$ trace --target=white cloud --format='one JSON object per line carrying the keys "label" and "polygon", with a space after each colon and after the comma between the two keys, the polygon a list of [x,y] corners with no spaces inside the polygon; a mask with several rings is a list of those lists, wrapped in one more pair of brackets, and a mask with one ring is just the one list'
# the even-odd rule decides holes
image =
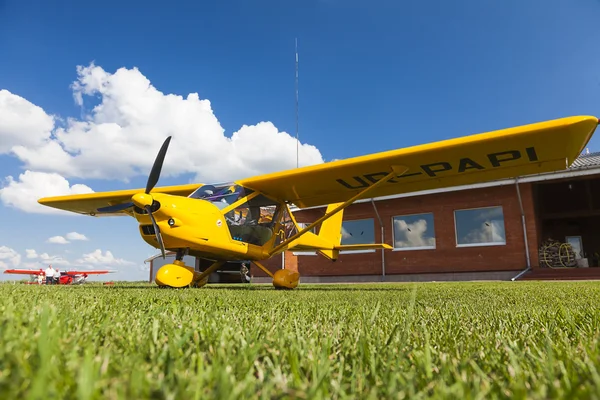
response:
{"label": "white cloud", "polygon": [[50,255],[47,253],[43,253],[39,255],[39,259],[45,264],[50,264],[56,266],[56,265],[61,266],[66,266],[71,265],[71,262],[64,258],[60,256],[56,255]]}
{"label": "white cloud", "polygon": [[100,265],[105,267],[119,265],[135,265],[135,263],[130,261],[125,260],[121,258],[115,258],[111,251],[107,250],[103,253],[101,249],[97,249],[91,253],[83,254],[82,258],[76,260],[76,263],[82,264],[86,264],[96,266]]}
{"label": "white cloud", "polygon": [[29,259],[34,259],[38,257],[37,253],[35,249],[26,249],[26,257]]}
{"label": "white cloud", "polygon": [[427,232],[428,225],[426,219],[420,219],[408,225],[405,220],[397,219],[394,222],[395,247],[424,247],[435,246],[435,237],[425,237],[427,233],[431,234],[431,232]]}
{"label": "white cloud", "polygon": [[[32,261],[23,264],[28,268],[39,268],[43,266],[47,266],[49,264],[66,266],[71,264],[68,260],[60,256],[56,255],[49,255],[48,253],[44,253],[38,254],[36,250],[32,249],[26,249],[26,258]],[[49,241],[57,237],[49,238],[48,242]]]}
{"label": "white cloud", "polygon": [[[240,179],[256,174],[296,167],[296,140],[286,132],[281,132],[270,122],[260,122],[255,125],[245,125],[228,137],[214,114],[209,100],[199,98],[198,93],[189,93],[187,97],[159,92],[137,68],[121,68],[112,74],[91,63],[90,67],[77,67],[78,79],[71,85],[76,102],[83,106],[87,96],[99,96],[100,103],[87,112],[82,119],[67,119],[64,127],[54,127],[54,136],[44,141],[14,146],[12,150],[28,169],[40,172],[56,172],[66,177],[119,179],[126,180],[136,175],[146,176],[163,141],[170,134],[173,138],[164,165],[163,176],[191,173],[197,174],[196,179],[204,182]],[[313,145],[301,144],[300,149],[300,165],[310,165],[324,162],[320,153]]]}
{"label": "white cloud", "polygon": [[503,220],[490,220],[482,223],[479,228],[473,229],[461,239],[460,243],[464,244],[483,243],[504,243],[506,240],[504,222]]}
{"label": "white cloud", "polygon": [[57,173],[36,172],[27,170],[16,180],[11,176],[6,177],[6,185],[0,189],[0,200],[4,205],[12,207],[28,212],[70,215],[77,215],[72,213],[40,205],[37,200],[42,197],[89,193],[94,191],[87,186],[82,184],[70,185],[66,179]]}
{"label": "white cloud", "polygon": [[24,262],[22,265],[23,268],[32,269],[45,269],[48,265],[52,265],[54,268],[65,269],[71,265],[70,261],[59,256],[50,255],[45,253],[39,255],[37,259],[28,262]]}
{"label": "white cloud", "polygon": [[54,127],[54,118],[44,112],[44,110],[21,97],[3,89],[0,93],[0,154],[8,152],[15,146],[42,146],[46,140],[50,138],[51,131]]}
{"label": "white cloud", "polygon": [[77,232],[70,232],[65,235],[66,239],[74,241],[87,241],[88,239],[86,236]]}
{"label": "white cloud", "polygon": [[43,269],[47,266],[42,263],[38,261],[34,261],[32,262],[25,262],[21,264],[21,267],[24,269]]}
{"label": "white cloud", "polygon": [[63,236],[58,235],[56,236],[50,237],[47,241],[48,243],[61,244],[67,244],[71,242],[69,241],[87,241],[88,239],[86,236],[77,232],[70,232]]}
{"label": "white cloud", "polygon": [[344,226],[341,227],[342,233],[342,239],[350,239],[352,236],[347,230]]}
{"label": "white cloud", "polygon": [[6,269],[12,267],[18,267],[21,261],[21,255],[13,249],[6,246],[0,246],[0,268]]}
{"label": "white cloud", "polygon": [[67,240],[62,236],[52,236],[54,237],[50,237],[47,241],[48,243],[59,244],[67,244],[70,242]]}

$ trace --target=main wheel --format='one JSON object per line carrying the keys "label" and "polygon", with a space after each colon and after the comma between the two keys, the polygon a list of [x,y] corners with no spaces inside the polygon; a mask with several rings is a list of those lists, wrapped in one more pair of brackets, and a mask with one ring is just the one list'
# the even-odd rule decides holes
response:
{"label": "main wheel", "polygon": [[273,284],[276,289],[293,289],[298,286],[300,276],[298,272],[285,269],[279,269],[274,273],[273,280]]}
{"label": "main wheel", "polygon": [[160,286],[166,286],[178,288],[189,286],[193,282],[194,276],[194,269],[185,265],[182,261],[176,261],[172,264],[167,264],[161,267],[157,272],[155,282]]}

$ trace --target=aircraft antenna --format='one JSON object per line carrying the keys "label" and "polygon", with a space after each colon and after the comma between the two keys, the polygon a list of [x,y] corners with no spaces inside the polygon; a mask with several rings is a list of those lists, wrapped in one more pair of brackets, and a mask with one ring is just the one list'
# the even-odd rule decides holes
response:
{"label": "aircraft antenna", "polygon": [[299,128],[298,111],[298,52],[297,37],[295,40],[295,98],[296,102],[295,103],[296,123],[297,155],[297,169],[299,166],[299,137],[298,132]]}

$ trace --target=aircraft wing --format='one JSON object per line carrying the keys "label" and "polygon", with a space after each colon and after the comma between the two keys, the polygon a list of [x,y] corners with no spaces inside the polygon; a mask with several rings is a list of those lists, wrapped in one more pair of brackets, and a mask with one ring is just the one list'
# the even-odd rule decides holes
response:
{"label": "aircraft wing", "polygon": [[96,275],[103,274],[114,273],[117,271],[109,270],[84,270],[78,271],[80,270],[73,271],[69,270],[71,271],[65,271],[64,273],[67,275]]}
{"label": "aircraft wing", "polygon": [[566,169],[581,154],[599,123],[598,118],[591,116],[574,116],[427,144],[384,152],[254,177],[235,182],[245,187],[262,192],[274,198],[292,203],[302,208],[346,201],[391,172],[393,166],[407,167],[408,171],[368,193],[368,198],[503,179]]}
{"label": "aircraft wing", "polygon": [[8,269],[4,271],[4,273],[9,274],[33,275],[39,275],[40,273],[43,274],[44,272],[39,270],[39,269]]}
{"label": "aircraft wing", "polygon": [[[145,188],[116,191],[100,192],[95,193],[49,197],[39,199],[38,202],[43,205],[59,209],[87,215],[98,216],[120,216],[131,215],[130,209],[102,213],[98,212],[99,208],[121,204],[131,201],[131,197],[137,193],[144,192]],[[152,193],[165,193],[183,196],[187,196],[203,184],[188,184],[182,185],[159,187],[152,189]]]}

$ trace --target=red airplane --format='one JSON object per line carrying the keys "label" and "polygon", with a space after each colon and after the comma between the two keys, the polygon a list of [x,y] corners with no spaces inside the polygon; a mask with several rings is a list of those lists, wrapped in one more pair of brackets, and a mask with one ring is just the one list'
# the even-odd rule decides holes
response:
{"label": "red airplane", "polygon": [[[117,272],[116,271],[106,270],[89,270],[85,271],[60,271],[60,276],[58,284],[62,285],[81,284],[85,283],[89,275],[97,275]],[[42,269],[37,270],[31,269],[7,269],[4,273],[12,274],[30,275],[31,279],[26,284],[39,284],[38,277],[46,275]],[[41,283],[45,285],[45,278]]]}

